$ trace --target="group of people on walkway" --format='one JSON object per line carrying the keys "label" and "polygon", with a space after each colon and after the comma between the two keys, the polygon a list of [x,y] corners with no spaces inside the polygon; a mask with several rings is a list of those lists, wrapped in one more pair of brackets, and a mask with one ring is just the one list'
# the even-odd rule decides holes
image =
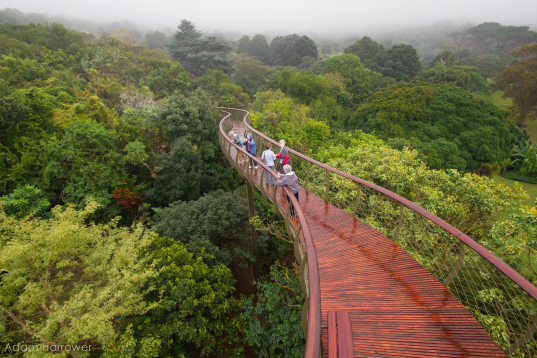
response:
{"label": "group of people on walkway", "polygon": [[[275,171],[275,163],[278,159],[279,161],[281,173],[277,173],[278,177],[275,184],[280,187],[287,185],[298,201],[299,200],[298,187],[298,179],[290,164],[290,158],[288,150],[284,139],[279,140],[280,151],[277,155],[272,151],[272,147],[270,143],[265,143],[266,150],[261,154],[261,159],[266,166]],[[231,130],[229,135],[237,146],[245,151],[255,157],[257,153],[254,139],[251,133],[248,133],[246,137],[243,139]],[[240,164],[249,163],[249,168],[258,169],[258,164],[250,157],[248,161],[245,154],[239,151],[239,160]],[[274,177],[265,169],[265,185],[274,185]],[[296,213],[293,205],[291,203],[290,215],[294,217]],[[290,198],[286,195],[288,202],[290,202]]]}

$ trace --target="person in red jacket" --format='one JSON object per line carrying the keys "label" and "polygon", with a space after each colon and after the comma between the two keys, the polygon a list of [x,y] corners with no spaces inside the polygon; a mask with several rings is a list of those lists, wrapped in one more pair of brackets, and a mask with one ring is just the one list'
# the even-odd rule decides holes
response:
{"label": "person in red jacket", "polygon": [[280,150],[279,154],[275,155],[277,156],[275,157],[279,159],[281,173],[285,174],[283,167],[285,165],[290,164],[290,158],[288,153],[288,149],[285,145],[285,140],[281,139],[279,142]]}

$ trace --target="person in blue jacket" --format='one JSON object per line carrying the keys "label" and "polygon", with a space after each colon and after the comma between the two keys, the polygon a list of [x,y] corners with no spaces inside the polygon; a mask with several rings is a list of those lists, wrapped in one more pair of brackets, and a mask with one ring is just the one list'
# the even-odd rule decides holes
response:
{"label": "person in blue jacket", "polygon": [[[243,143],[248,153],[249,153],[254,156],[255,156],[256,152],[256,148],[254,140],[251,133],[248,133]],[[250,163],[249,168],[255,167],[253,168],[257,169],[258,167],[257,163],[254,160],[250,158]]]}

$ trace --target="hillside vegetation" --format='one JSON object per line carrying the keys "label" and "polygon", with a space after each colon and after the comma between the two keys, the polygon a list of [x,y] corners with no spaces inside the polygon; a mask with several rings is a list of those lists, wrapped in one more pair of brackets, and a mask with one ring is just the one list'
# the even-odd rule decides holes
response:
{"label": "hillside vegetation", "polygon": [[[155,31],[144,36],[121,28],[109,33],[92,34],[73,31],[59,23],[31,24],[31,16],[5,9],[0,16],[0,344],[88,345],[90,350],[76,353],[76,357],[303,357],[305,337],[300,327],[303,296],[298,283],[298,269],[289,261],[293,248],[285,239],[285,227],[262,197],[255,193],[255,213],[264,225],[258,225],[259,259],[252,255],[244,182],[225,159],[218,142],[219,106],[249,109],[255,127],[275,139],[285,139],[288,146],[332,166],[385,187],[417,203],[472,236],[531,281],[537,284],[532,258],[535,254],[537,210],[520,185],[499,183],[490,178],[499,173],[537,179],[537,146],[529,141],[529,134],[519,129],[522,123],[533,129],[536,98],[514,79],[533,74],[537,50],[535,33],[523,28],[506,41],[504,25],[484,24],[445,37],[447,45],[426,66],[415,48],[408,44],[379,43],[366,36],[343,47],[344,41],[323,44],[321,51],[313,38],[295,33],[269,40],[262,34],[231,39],[205,35],[184,19],[171,37]],[[491,322],[486,329],[508,335],[505,322],[482,315]],[[509,97],[509,107],[498,106],[499,94]],[[491,38],[486,42],[474,42],[483,32]],[[253,277],[256,260],[260,265],[261,277]]]}

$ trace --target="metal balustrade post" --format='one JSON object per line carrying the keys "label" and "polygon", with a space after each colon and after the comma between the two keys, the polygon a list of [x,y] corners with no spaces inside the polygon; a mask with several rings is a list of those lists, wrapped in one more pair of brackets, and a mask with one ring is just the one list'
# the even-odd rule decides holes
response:
{"label": "metal balustrade post", "polygon": [[455,265],[452,270],[448,276],[443,282],[444,286],[448,287],[447,286],[452,283],[462,267],[464,262],[465,252],[465,245],[463,242],[459,242],[459,252],[457,260]]}
{"label": "metal balustrade post", "polygon": [[294,252],[295,258],[299,265],[301,264],[304,259],[305,253],[301,242],[300,241],[300,234],[302,230],[302,227],[300,226],[295,236],[294,243]]}
{"label": "metal balustrade post", "polygon": [[404,206],[400,204],[400,209],[399,222],[397,227],[393,235],[392,236],[392,241],[394,241],[396,240],[402,226],[404,218]]}
{"label": "metal balustrade post", "polygon": [[515,342],[508,347],[509,348],[504,349],[505,354],[509,356],[510,355],[518,350],[523,345],[528,341],[533,338],[534,333],[537,331],[537,315],[524,334],[519,337]]}
{"label": "metal balustrade post", "polygon": [[281,218],[283,218],[284,217],[282,212],[281,211],[277,202],[277,195],[278,187],[276,187],[274,188],[273,197],[273,206],[277,215]]}
{"label": "metal balustrade post", "polygon": [[304,183],[304,189],[307,190],[307,187],[309,179],[310,171],[310,167],[309,162],[306,162],[306,175]]}
{"label": "metal balustrade post", "polygon": [[244,176],[244,175],[240,167],[239,161],[240,153],[241,152],[237,151],[237,154],[234,162],[236,170],[242,175],[240,176]]}
{"label": "metal balustrade post", "polygon": [[[267,173],[264,171],[266,170],[262,168],[260,169],[261,171],[259,181],[259,190],[260,190],[262,195],[265,200],[270,201],[265,188],[265,185],[263,185],[263,179],[266,177]],[[267,175],[271,176],[270,175],[270,174]],[[270,177],[269,180],[270,182]]]}
{"label": "metal balustrade post", "polygon": [[356,183],[357,189],[357,196],[354,208],[352,214],[354,216],[356,216],[358,212],[360,206],[361,194],[361,187],[359,183]]}
{"label": "metal balustrade post", "polygon": [[328,199],[328,195],[330,187],[330,177],[329,172],[326,168],[325,170],[326,174],[326,188],[324,198],[325,201],[329,200]]}
{"label": "metal balustrade post", "polygon": [[231,155],[231,147],[233,146],[229,145],[228,146],[228,153],[227,157],[228,155],[228,159],[231,163],[232,162]]}
{"label": "metal balustrade post", "polygon": [[[255,280],[257,281],[260,279],[259,266],[258,250],[257,239],[257,234],[254,225],[250,222],[250,230],[251,248],[252,254],[255,258],[254,268],[254,272]],[[251,220],[255,215],[254,208],[252,187],[247,179],[245,183],[247,191],[247,197],[249,217]]]}
{"label": "metal balustrade post", "polygon": [[[290,211],[291,205],[292,205],[290,201],[288,201],[288,205],[286,210],[284,214],[284,218],[286,222],[289,221]],[[282,194],[286,195],[285,193]]]}

